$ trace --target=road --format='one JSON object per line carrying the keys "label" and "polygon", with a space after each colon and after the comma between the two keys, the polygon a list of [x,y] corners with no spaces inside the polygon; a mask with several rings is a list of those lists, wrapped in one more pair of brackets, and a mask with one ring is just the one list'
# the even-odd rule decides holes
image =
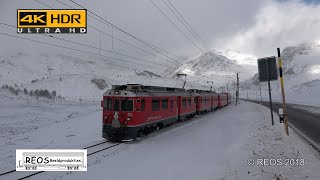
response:
{"label": "road", "polygon": [[[289,122],[295,127],[308,137],[319,145],[320,145],[320,107],[306,106],[305,105],[289,104],[287,102],[287,110]],[[282,104],[278,103],[273,103],[273,110],[278,113],[278,109],[282,107]],[[262,104],[268,107],[270,107],[270,103],[268,102],[262,102]],[[249,100],[256,103],[260,103],[260,101],[257,101]],[[274,117],[275,121],[279,120],[279,118],[278,117]]]}

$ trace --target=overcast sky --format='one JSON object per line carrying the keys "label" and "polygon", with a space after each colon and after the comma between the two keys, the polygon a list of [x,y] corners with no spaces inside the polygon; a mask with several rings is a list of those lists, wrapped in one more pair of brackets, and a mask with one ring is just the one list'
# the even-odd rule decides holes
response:
{"label": "overcast sky", "polygon": [[[320,40],[320,7],[318,1],[312,0],[301,1],[295,0],[294,1],[256,0],[169,0],[179,11],[190,24],[200,37],[210,48],[229,49],[251,54],[258,56],[265,56],[274,55],[277,47],[283,47],[300,43],[305,41]],[[74,0],[124,30],[164,49],[181,56],[197,54],[199,50],[174,27],[153,5],[149,0]],[[32,0],[0,0],[0,22],[4,22],[12,25],[16,25],[16,10],[33,8],[38,9],[44,9],[48,8]],[[22,40],[18,40],[0,35],[0,54],[7,54],[18,51],[25,51],[34,52],[34,49],[41,49],[41,51],[57,51],[57,48],[49,49],[50,46],[39,45]],[[100,42],[100,33],[89,27],[86,35],[55,35],[71,40],[88,44],[95,46],[99,46]],[[119,52],[137,56],[147,56],[142,52],[115,40],[113,50]],[[189,33],[179,22],[165,5],[162,0],[153,0],[185,33]],[[25,37],[53,43],[67,45],[75,48],[84,49],[73,44],[64,43],[39,35],[18,35],[21,37]],[[88,24],[98,28],[107,33],[112,33],[112,29],[108,26],[98,22],[88,16]],[[146,47],[138,43],[122,33],[114,31],[114,35],[122,39],[145,49]],[[108,36],[102,35],[102,49],[112,49],[111,40]],[[53,0],[39,0],[55,8],[69,8]],[[0,25],[0,32],[16,35],[16,29],[12,28],[8,28]],[[60,0],[74,7],[78,7],[67,0]],[[202,46],[198,42],[197,46]],[[66,50],[65,53],[71,53]]]}

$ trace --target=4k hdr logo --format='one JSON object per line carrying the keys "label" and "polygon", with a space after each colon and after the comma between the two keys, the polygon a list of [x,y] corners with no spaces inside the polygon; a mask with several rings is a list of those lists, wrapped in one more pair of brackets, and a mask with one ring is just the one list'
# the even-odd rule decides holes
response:
{"label": "4k hdr logo", "polygon": [[87,14],[85,9],[77,10],[72,9],[72,10],[68,9],[60,10],[33,10],[27,9],[29,10],[17,10],[17,32],[20,33],[87,33]]}

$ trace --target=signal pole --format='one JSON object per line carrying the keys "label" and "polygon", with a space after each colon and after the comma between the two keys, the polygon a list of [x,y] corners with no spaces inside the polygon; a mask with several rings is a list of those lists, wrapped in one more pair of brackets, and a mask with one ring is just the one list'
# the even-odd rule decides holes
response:
{"label": "signal pole", "polygon": [[237,83],[236,96],[236,106],[238,104],[239,98],[239,73],[237,73]]}
{"label": "signal pole", "polygon": [[277,48],[278,56],[278,60],[280,76],[281,93],[282,97],[282,103],[284,115],[284,124],[285,132],[288,136],[289,135],[288,126],[288,118],[286,108],[285,94],[284,87],[284,81],[282,71],[282,62],[280,52],[280,48]]}

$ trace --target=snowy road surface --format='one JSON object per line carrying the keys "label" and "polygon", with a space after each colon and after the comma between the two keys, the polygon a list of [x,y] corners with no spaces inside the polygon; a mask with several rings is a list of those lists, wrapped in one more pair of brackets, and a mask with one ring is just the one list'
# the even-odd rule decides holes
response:
{"label": "snowy road surface", "polygon": [[[104,178],[124,180],[122,179],[184,179],[263,179],[275,179],[279,178],[288,179],[320,179],[320,154],[291,130],[289,138],[283,134],[282,127],[278,122],[272,127],[270,121],[270,112],[266,107],[247,102],[242,102],[237,106],[232,105],[220,110],[162,130],[136,142],[126,143],[116,147],[88,157],[88,171],[68,173],[64,172],[53,172],[43,173],[32,177],[32,179],[100,179]],[[23,135],[29,138],[27,143],[17,137],[14,145],[5,146],[1,141],[1,154],[10,153],[14,156],[12,152],[17,148],[39,147],[42,143],[46,147],[63,147],[68,148],[83,144],[89,144],[101,141],[100,133],[100,113],[93,106],[77,107],[94,111],[69,121],[64,121],[51,126],[41,128]],[[281,159],[284,164],[277,166],[268,165],[264,166],[257,164],[248,166],[248,160],[257,162],[261,158],[273,159]],[[300,164],[293,166],[285,165],[287,159],[298,159]],[[39,137],[44,132],[51,134]],[[303,158],[304,164],[300,163]],[[75,135],[71,137],[66,134]],[[6,165],[2,163],[1,167]]]}

